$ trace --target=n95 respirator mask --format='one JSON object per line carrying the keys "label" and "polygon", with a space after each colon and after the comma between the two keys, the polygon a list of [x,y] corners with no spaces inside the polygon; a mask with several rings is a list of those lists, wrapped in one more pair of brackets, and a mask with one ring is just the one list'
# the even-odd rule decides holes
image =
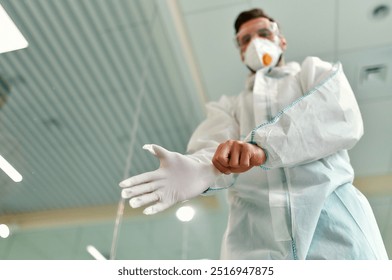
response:
{"label": "n95 respirator mask", "polygon": [[244,54],[244,63],[251,69],[256,72],[261,69],[267,71],[273,67],[276,66],[282,53],[282,50],[278,44],[267,39],[261,38],[254,38],[249,44]]}

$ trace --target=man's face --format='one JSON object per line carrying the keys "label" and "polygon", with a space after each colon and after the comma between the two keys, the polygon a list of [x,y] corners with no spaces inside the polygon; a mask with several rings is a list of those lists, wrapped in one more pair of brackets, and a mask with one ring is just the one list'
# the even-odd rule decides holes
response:
{"label": "man's face", "polygon": [[[261,18],[256,18],[248,21],[241,25],[240,29],[236,35],[236,39],[240,50],[241,59],[244,60],[244,54],[249,44],[255,37],[264,38],[270,40],[274,42],[276,33],[278,33],[277,26],[274,26],[275,23],[271,23],[269,19],[260,17]],[[278,35],[280,38],[280,46],[284,51],[286,47],[286,41],[284,37],[280,35]]]}

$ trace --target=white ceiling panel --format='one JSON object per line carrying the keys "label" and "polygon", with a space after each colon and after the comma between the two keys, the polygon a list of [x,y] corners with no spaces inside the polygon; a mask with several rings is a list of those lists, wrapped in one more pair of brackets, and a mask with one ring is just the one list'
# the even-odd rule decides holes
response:
{"label": "white ceiling panel", "polygon": [[[386,233],[387,229],[387,228],[392,222],[392,198],[390,197],[384,197],[376,196],[374,197],[368,197],[369,202],[373,210],[375,216],[380,228],[380,232],[384,234]],[[391,183],[391,189],[392,187],[392,181]]]}
{"label": "white ceiling panel", "polygon": [[389,257],[389,259],[392,259],[392,238],[389,237],[392,235],[392,226],[387,230],[388,234],[389,235],[385,235],[384,243],[387,253]]}
{"label": "white ceiling panel", "polygon": [[359,101],[370,101],[382,98],[392,98],[392,43],[389,46],[369,48],[350,52],[340,52],[338,59],[343,63],[343,68],[356,96]]}
{"label": "white ceiling panel", "polygon": [[389,218],[389,222],[387,227],[386,228],[383,232],[383,236],[384,244],[386,248],[389,258],[390,259],[392,259],[392,237],[391,239],[392,233],[392,212],[390,212],[391,214]]}
{"label": "white ceiling panel", "polygon": [[[52,254],[56,253],[57,255],[56,259],[61,259],[65,260],[69,259],[73,259],[77,256],[76,252],[79,250],[78,241],[79,238],[78,229],[72,228],[57,228],[59,229],[41,230],[33,230],[24,232],[20,232],[16,235],[12,236],[13,241],[11,246],[2,254],[1,259],[10,259],[15,260],[32,259],[41,260],[39,259],[49,260],[54,259]],[[52,244],[48,249],[47,243]]]}
{"label": "white ceiling panel", "polygon": [[243,88],[244,82],[247,72],[240,59],[238,51],[234,43],[234,20],[240,11],[250,8],[245,4],[239,5],[232,5],[218,9],[208,10],[201,12],[185,15],[185,19],[190,37],[205,86],[210,100],[217,100],[222,94],[233,95],[238,94]]}
{"label": "white ceiling panel", "polygon": [[243,4],[250,1],[244,0],[217,0],[213,1],[209,0],[196,0],[198,1],[191,0],[178,0],[179,4],[180,4],[183,11],[187,14],[195,12],[200,12],[204,10],[210,10],[222,8],[227,8],[227,6],[239,4]]}
{"label": "white ceiling panel", "polygon": [[391,163],[392,147],[390,143],[392,143],[392,98],[385,99],[364,103],[360,103],[360,108],[364,123],[364,135],[354,148],[350,151],[351,161],[357,176],[365,176],[383,174],[391,172]]}
{"label": "white ceiling panel", "polygon": [[[371,197],[368,198],[371,205],[379,227],[385,246],[390,258],[392,257],[392,237],[391,239],[392,233],[392,197]],[[391,189],[392,187],[392,181],[391,183]]]}
{"label": "white ceiling panel", "polygon": [[265,1],[252,0],[253,7],[259,7],[263,9],[280,24],[282,33],[286,37],[288,44],[286,53],[288,57],[299,57],[316,55],[321,53],[334,54],[335,46],[336,42],[335,37],[335,33],[337,26],[336,1],[310,0],[293,1],[289,0]]}
{"label": "white ceiling panel", "polygon": [[345,0],[343,1],[338,1],[339,6],[338,9],[339,24],[338,33],[338,47],[340,51],[353,50],[364,48],[369,48],[392,44],[392,32],[391,34],[392,19],[391,15],[392,11],[390,11],[386,18],[376,19],[372,18],[372,13],[375,7],[382,5],[389,5],[389,8],[392,9],[392,0],[386,0],[381,1],[377,0]]}

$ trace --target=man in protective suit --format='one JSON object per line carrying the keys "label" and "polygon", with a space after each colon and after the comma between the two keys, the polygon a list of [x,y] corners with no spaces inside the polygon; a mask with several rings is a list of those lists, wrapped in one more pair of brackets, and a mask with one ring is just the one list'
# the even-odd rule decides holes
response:
{"label": "man in protective suit", "polygon": [[230,208],[227,228],[223,238],[221,259],[388,259],[378,227],[371,208],[366,198],[352,185],[354,174],[347,151],[355,145],[363,134],[363,123],[355,97],[339,63],[331,64],[314,57],[307,57],[301,65],[295,62],[285,63],[283,56],[286,46],[286,40],[279,31],[277,23],[259,8],[240,13],[235,22],[236,37],[242,61],[250,71],[244,91],[235,97],[222,96],[220,100],[207,104],[207,116],[191,137],[186,155],[169,151],[157,145],[144,145],[146,149],[159,158],[161,164],[157,170],[137,175],[121,182],[123,198],[130,199],[131,207],[149,206],[144,210],[144,214],[154,214],[164,210],[176,203],[206,193],[227,189]]}

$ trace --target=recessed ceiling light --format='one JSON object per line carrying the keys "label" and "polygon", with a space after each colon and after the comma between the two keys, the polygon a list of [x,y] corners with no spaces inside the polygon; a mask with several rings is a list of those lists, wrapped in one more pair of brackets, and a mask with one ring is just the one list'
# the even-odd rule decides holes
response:
{"label": "recessed ceiling light", "polygon": [[379,20],[382,19],[386,18],[389,15],[390,11],[390,6],[386,4],[381,4],[374,7],[374,9],[372,11],[372,15],[373,19]]}
{"label": "recessed ceiling light", "polygon": [[181,207],[176,211],[176,215],[179,220],[183,222],[188,222],[192,220],[195,214],[195,210],[192,207],[188,206],[185,206]]}
{"label": "recessed ceiling light", "polygon": [[7,225],[3,224],[0,224],[0,237],[2,238],[6,238],[10,236],[10,229]]}

